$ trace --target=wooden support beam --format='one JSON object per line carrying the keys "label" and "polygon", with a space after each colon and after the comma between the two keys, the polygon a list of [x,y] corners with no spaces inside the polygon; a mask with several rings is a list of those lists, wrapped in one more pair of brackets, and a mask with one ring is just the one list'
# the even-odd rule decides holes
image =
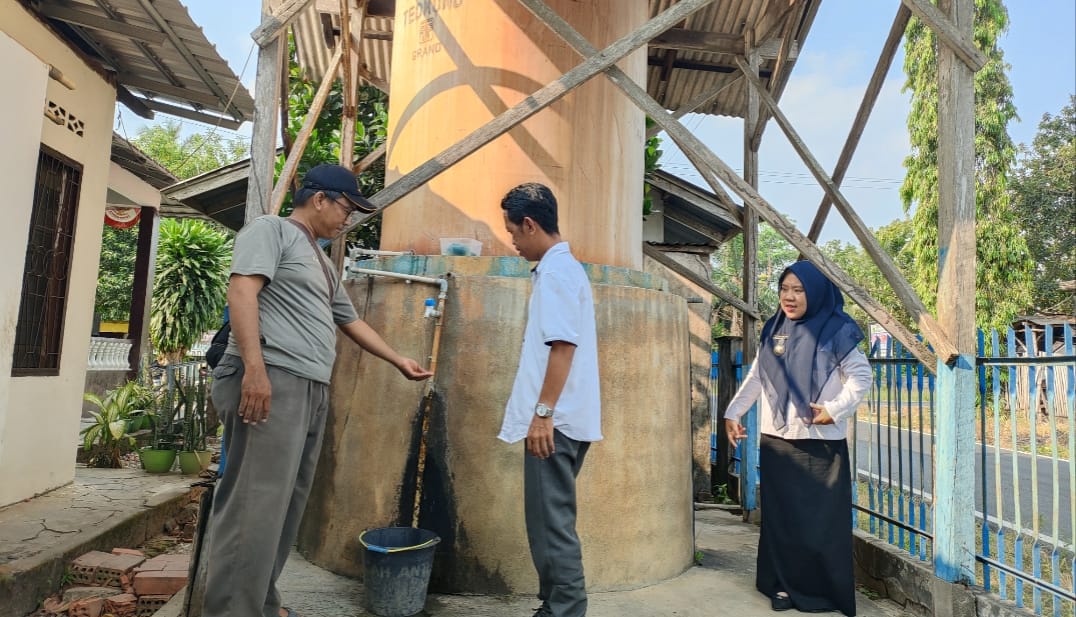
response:
{"label": "wooden support beam", "polygon": [[[745,304],[752,307],[758,307],[758,238],[759,216],[754,206],[745,201],[743,211],[742,229],[743,243],[742,293]],[[748,88],[746,95],[746,110],[743,126],[743,180],[753,189],[757,191],[759,179],[758,156],[758,144],[752,137],[756,127],[761,120],[759,94],[756,88]],[[743,350],[745,361],[752,362],[757,352],[757,319],[745,314],[742,323]],[[744,42],[747,61],[740,65],[741,72],[750,79],[756,80],[760,59],[758,51],[754,44],[753,35],[749,30]],[[743,508],[747,511],[757,509],[745,503]],[[753,502],[755,496],[751,494],[746,501]]]}
{"label": "wooden support beam", "polygon": [[[281,83],[281,66],[285,62],[286,44],[281,37],[277,37],[259,49],[255,88],[255,112],[250,153],[251,160],[244,220],[248,223],[259,216],[269,213],[275,167],[277,124],[279,120],[277,104]],[[269,15],[268,0],[262,0],[262,19]]]}
{"label": "wooden support beam", "polygon": [[378,209],[363,215],[341,233],[346,233],[472,153],[563,97],[575,88],[610,67],[660,33],[704,7],[715,0],[681,0],[633,32],[621,38],[514,106],[488,122],[457,143],[436,155],[369,199]]}
{"label": "wooden support beam", "polygon": [[[784,18],[784,23],[775,60],[773,71],[767,85],[770,93],[778,99],[784,82],[783,77],[787,77],[786,65],[794,60],[793,49],[795,45],[794,36],[800,23],[802,15],[808,4],[800,0],[793,0],[793,5],[788,9],[793,14]],[[763,133],[768,123],[768,113],[763,109],[750,137],[754,148],[759,150]],[[756,45],[756,49],[761,53],[761,45]]]}
{"label": "wooden support beam", "polygon": [[[877,322],[898,340],[932,372],[936,370],[937,358],[933,352],[855,283],[839,266],[827,257],[792,224],[677,120],[673,118],[636,83],[618,68],[611,65],[605,69],[607,78],[657,122],[676,143],[718,195],[726,195],[722,183],[735,191],[743,200],[756,208],[760,216],[797,249],[804,253],[823,273]],[[518,0],[585,58],[594,54],[596,49],[556,13],[540,0]]]}
{"label": "wooden support beam", "polygon": [[[342,111],[341,142],[338,163],[351,169],[354,163],[357,87],[359,78],[357,70],[362,63],[361,44],[366,4],[365,0],[359,0],[353,16],[351,9],[351,0],[340,0],[340,18],[342,35],[340,39],[341,63],[341,74],[343,82],[344,106]],[[346,235],[340,235],[332,241],[331,258],[338,272],[343,273],[346,254]],[[327,72],[326,77],[331,77]]]}
{"label": "wooden support beam", "polygon": [[972,33],[965,34],[959,31],[943,12],[928,0],[901,0],[904,6],[908,7],[914,15],[926,24],[937,36],[940,42],[949,49],[969,68],[974,72],[981,70],[988,61],[987,57],[975,46]]}
{"label": "wooden support beam", "polygon": [[655,37],[649,44],[649,47],[681,51],[687,51],[730,55],[737,56],[743,53],[744,45],[742,35],[689,30],[682,28],[673,28]]}
{"label": "wooden support beam", "polygon": [[354,174],[359,174],[363,172],[386,154],[387,150],[387,143],[383,142],[382,144],[372,151],[367,154],[364,158],[354,165],[353,170]]}
{"label": "wooden support beam", "polygon": [[274,187],[269,202],[270,208],[269,213],[279,213],[287,193],[290,189],[291,183],[296,174],[301,159],[316,123],[335,82],[335,76],[340,65],[343,54],[342,47],[338,47],[329,61],[326,72],[312,101],[302,126],[297,134]]}
{"label": "wooden support beam", "polygon": [[[937,302],[941,325],[956,345],[960,355],[953,365],[939,364],[936,393],[937,424],[935,430],[935,507],[934,570],[937,577],[945,581],[970,584],[975,581],[976,523],[974,515],[976,436],[976,260],[975,75],[955,48],[941,46],[938,55],[938,246],[939,274]],[[971,40],[975,10],[974,0],[940,0],[939,7],[961,40]],[[934,605],[934,614],[949,614],[954,607]]]}
{"label": "wooden support beam", "polygon": [[[290,123],[290,64],[291,60],[290,51],[285,53],[288,57],[286,61],[281,63],[279,83],[279,106],[278,104],[280,138],[285,158],[290,154],[293,144],[293,139],[289,133]],[[289,25],[281,35],[281,40],[287,40]]]}
{"label": "wooden support beam", "polygon": [[[955,361],[957,349],[940,325],[929,311],[886,251],[880,245],[870,230],[858,215],[831,178],[827,175],[776,103],[757,79],[747,74],[747,79],[763,104],[767,107],[795,150],[844,218],[855,235],[893,289],[897,297],[944,362]],[[737,58],[743,70],[748,70],[747,65]]]}
{"label": "wooden support beam", "polygon": [[[841,185],[866,125],[869,119],[895,55],[902,41],[911,13],[903,3],[898,9],[861,103],[833,172],[832,179],[836,187]],[[808,238],[814,242],[818,240],[826,220],[831,203],[828,193],[824,194],[808,233]]]}
{"label": "wooden support beam", "polygon": [[371,85],[386,94],[390,94],[390,84],[372,73],[366,66],[360,65],[358,68],[358,74]]}
{"label": "wooden support beam", "polygon": [[241,127],[242,123],[229,117],[210,114],[174,105],[160,101],[149,99],[138,99],[136,96],[136,101],[141,101],[148,109],[207,124],[214,126],[219,126],[231,130],[236,130]]}
{"label": "wooden support beam", "polygon": [[757,319],[759,318],[756,310],[748,306],[744,301],[732,294],[718,287],[713,282],[703,278],[689,268],[677,262],[649,243],[643,242],[643,254],[682,277],[732,306],[746,315],[750,315]]}
{"label": "wooden support beam", "polygon": [[[793,37],[796,31],[799,21],[798,19],[788,19],[785,24],[780,41],[777,55],[775,59],[773,74],[780,75],[785,66],[792,58],[791,53],[794,46],[794,42]],[[776,79],[771,79],[769,86],[771,94],[775,92],[776,83]],[[800,2],[800,8],[797,12],[797,16],[802,13],[805,3]],[[763,120],[762,125],[766,124]],[[758,138],[754,139],[757,143]]]}
{"label": "wooden support beam", "polygon": [[152,120],[155,115],[153,110],[146,106],[146,100],[135,95],[122,85],[116,85],[117,95],[117,100],[124,105],[134,113],[143,118]]}
{"label": "wooden support beam", "polygon": [[[672,64],[672,68],[703,72],[722,73],[735,73],[738,67],[726,64],[717,64],[691,60],[677,59]],[[648,57],[647,61],[648,66],[665,67],[665,60],[661,58]],[[767,79],[771,77],[772,72],[768,70],[759,70],[759,77]]]}
{"label": "wooden support beam", "polygon": [[[355,22],[358,37],[352,38],[353,23],[350,4],[352,0],[340,0],[341,31],[345,34],[340,37],[339,47],[341,52],[341,77],[343,84],[343,102],[339,164],[349,167],[353,166],[353,154],[355,139],[356,101],[356,91],[357,73],[352,70],[357,69],[361,59],[355,51],[359,48],[358,42],[361,40],[363,15],[363,2],[360,1]],[[334,74],[327,72],[325,78],[332,78]]]}
{"label": "wooden support beam", "polygon": [[154,80],[128,73],[119,73],[116,79],[123,86],[188,102],[194,104],[210,107],[217,107],[220,103],[214,96],[196,92],[188,88]]}
{"label": "wooden support beam", "polygon": [[[684,104],[672,114],[673,118],[677,119],[693,111],[715,99],[720,93],[736,84],[740,82],[742,75],[726,82],[715,88],[705,91]],[[660,126],[654,126],[647,130],[646,136],[647,140],[661,132]]]}
{"label": "wooden support beam", "polygon": [[81,26],[95,30],[99,30],[127,37],[133,40],[140,41],[154,45],[161,45],[168,39],[162,31],[137,26],[121,21],[112,19],[49,2],[40,4],[39,12],[46,17],[67,23]]}
{"label": "wooden support beam", "polygon": [[135,379],[141,366],[142,358],[151,351],[149,329],[157,248],[158,244],[160,215],[156,209],[143,206],[138,226],[138,232],[130,310],[130,320],[128,326],[128,337],[132,342],[128,360],[129,367],[128,378]]}
{"label": "wooden support beam", "polygon": [[251,34],[252,39],[261,47],[265,47],[278,37],[293,18],[310,4],[310,0],[284,0],[275,11],[269,12],[263,11],[261,23]]}

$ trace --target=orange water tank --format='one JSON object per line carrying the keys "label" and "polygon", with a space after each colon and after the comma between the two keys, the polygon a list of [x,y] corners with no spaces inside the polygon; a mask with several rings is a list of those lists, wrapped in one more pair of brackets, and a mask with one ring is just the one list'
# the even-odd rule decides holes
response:
{"label": "orange water tank", "polygon": [[[535,180],[551,187],[560,205],[560,232],[582,261],[641,269],[644,116],[642,112],[600,74],[565,97],[465,159],[387,209],[384,214],[381,249],[414,251],[419,254],[439,254],[441,237],[462,237],[482,241],[482,255],[514,255],[499,205],[504,192],[518,184]],[[397,2],[394,28],[386,183],[391,183],[582,62],[581,57],[515,0],[402,0]],[[547,3],[599,49],[634,30],[647,19],[647,0],[551,0]],[[646,59],[644,47],[623,60],[619,66],[641,85],[645,81]]]}

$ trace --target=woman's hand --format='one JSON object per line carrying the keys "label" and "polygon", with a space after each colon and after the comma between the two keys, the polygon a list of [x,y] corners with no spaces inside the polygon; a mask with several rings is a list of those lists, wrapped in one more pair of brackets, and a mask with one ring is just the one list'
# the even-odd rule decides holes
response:
{"label": "woman's hand", "polygon": [[812,424],[821,425],[830,425],[834,424],[834,420],[829,415],[827,410],[823,405],[815,403],[810,403],[810,406],[814,413]]}
{"label": "woman's hand", "polygon": [[726,419],[725,421],[726,433],[730,444],[734,448],[738,445],[738,441],[747,437],[747,432],[744,426],[737,420]]}

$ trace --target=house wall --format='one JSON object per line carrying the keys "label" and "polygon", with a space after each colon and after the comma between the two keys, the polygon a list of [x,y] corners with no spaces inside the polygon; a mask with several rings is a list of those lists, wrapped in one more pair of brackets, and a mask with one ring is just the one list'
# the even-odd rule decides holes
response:
{"label": "house wall", "polygon": [[114,162],[109,162],[108,187],[115,192],[120,194],[139,206],[159,209],[161,198],[159,190]]}
{"label": "house wall", "polygon": [[[20,84],[5,91],[4,151],[0,156],[12,159],[0,165],[0,185],[5,186],[4,225],[0,227],[0,256],[3,260],[5,289],[20,290],[38,154],[41,143],[82,165],[82,180],[68,288],[59,375],[47,377],[11,377],[11,359],[20,298],[18,294],[6,295],[0,304],[0,507],[72,481],[84,384],[110,159],[115,89],[15,0],[0,0],[0,44],[4,60],[0,69],[5,84]],[[53,101],[83,122],[82,136],[45,118],[42,108],[46,101]],[[77,87],[72,91],[47,77],[48,63],[58,69]]]}

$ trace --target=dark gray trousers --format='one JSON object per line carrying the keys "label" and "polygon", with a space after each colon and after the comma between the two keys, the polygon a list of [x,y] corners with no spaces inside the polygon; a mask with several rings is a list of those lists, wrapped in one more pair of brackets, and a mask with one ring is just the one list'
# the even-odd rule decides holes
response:
{"label": "dark gray trousers", "polygon": [[207,583],[203,617],[275,617],[282,602],[275,585],[295,540],[313,479],[322,441],[329,400],[329,389],[327,385],[296,376],[273,366],[266,367],[272,389],[270,414],[267,423],[244,424],[237,414],[244,370],[240,357],[225,354],[213,374],[212,396],[227,434],[227,459],[223,477],[217,483],[210,522]]}
{"label": "dark gray trousers", "polygon": [[590,443],[573,440],[554,430],[554,454],[544,461],[525,452],[524,471],[524,483],[526,526],[532,559],[539,577],[539,598],[555,617],[582,617],[586,615],[587,602],[580,541],[576,532],[576,480]]}

